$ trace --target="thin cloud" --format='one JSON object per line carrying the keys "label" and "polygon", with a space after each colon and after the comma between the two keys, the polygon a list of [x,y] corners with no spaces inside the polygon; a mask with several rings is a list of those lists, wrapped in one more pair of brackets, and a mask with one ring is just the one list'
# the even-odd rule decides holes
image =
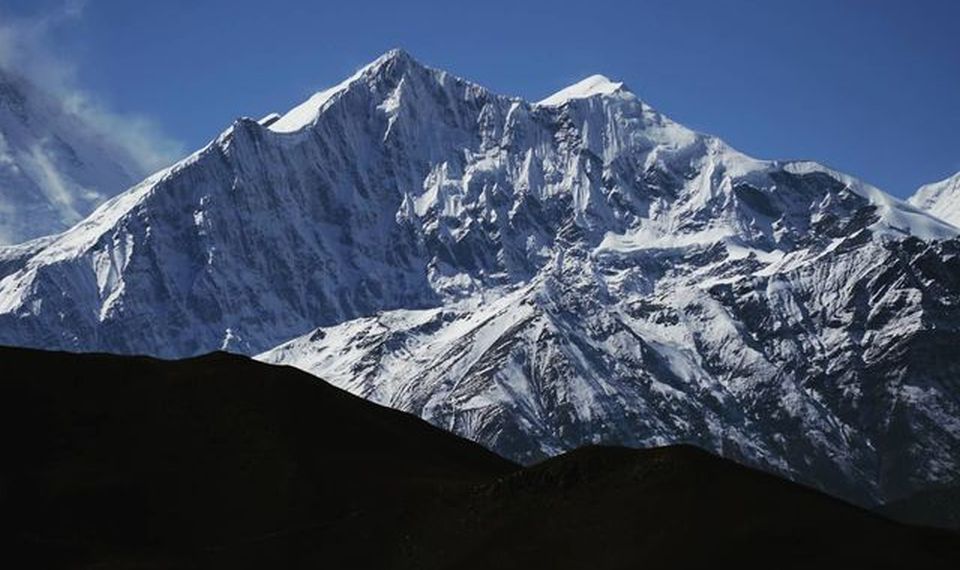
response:
{"label": "thin cloud", "polygon": [[12,18],[0,13],[0,67],[15,71],[59,100],[66,110],[77,115],[87,123],[104,134],[131,157],[145,174],[168,165],[185,154],[183,144],[163,133],[157,124],[145,116],[116,113],[95,96],[77,86],[78,69],[75,63],[54,52],[52,37],[57,30],[82,18],[88,4],[88,0],[68,0],[52,11],[27,18]]}

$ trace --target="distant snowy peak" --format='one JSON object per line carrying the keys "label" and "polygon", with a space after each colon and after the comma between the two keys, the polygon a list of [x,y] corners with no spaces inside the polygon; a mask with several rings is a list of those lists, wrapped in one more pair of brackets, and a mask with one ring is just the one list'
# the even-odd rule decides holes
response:
{"label": "distant snowy peak", "polygon": [[909,203],[934,215],[960,228],[960,171],[958,173],[944,180],[923,186],[909,199]]}
{"label": "distant snowy peak", "polygon": [[558,106],[575,99],[583,99],[599,95],[612,95],[616,93],[621,93],[632,96],[622,82],[615,82],[603,75],[596,74],[588,77],[553,94],[537,103],[540,106]]}
{"label": "distant snowy peak", "polygon": [[127,152],[109,140],[106,134],[63,106],[61,102],[17,74],[0,69],[0,244],[17,243],[48,234],[61,232],[82,219],[107,198],[131,186],[145,174],[138,161]]}

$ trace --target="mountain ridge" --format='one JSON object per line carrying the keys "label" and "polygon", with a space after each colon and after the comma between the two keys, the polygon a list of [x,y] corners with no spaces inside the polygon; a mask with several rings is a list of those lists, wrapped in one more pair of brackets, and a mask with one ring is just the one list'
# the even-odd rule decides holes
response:
{"label": "mountain ridge", "polygon": [[954,225],[960,224],[960,173],[957,173],[943,180],[922,186],[908,199],[909,203],[949,222]]}
{"label": "mountain ridge", "polygon": [[[355,393],[417,415],[519,461],[530,462],[592,442],[644,446],[693,443],[867,505],[958,477],[960,410],[955,400],[957,360],[948,351],[931,355],[923,345],[946,347],[958,335],[957,229],[866,184],[815,163],[760,161],[677,124],[636,98],[598,94],[547,107],[504,97],[392,51],[296,113],[287,123],[240,119],[205,148],[107,203],[79,225],[50,242],[0,254],[0,342],[25,346],[177,357],[224,349],[295,364]],[[389,374],[404,362],[415,364],[401,375]]]}

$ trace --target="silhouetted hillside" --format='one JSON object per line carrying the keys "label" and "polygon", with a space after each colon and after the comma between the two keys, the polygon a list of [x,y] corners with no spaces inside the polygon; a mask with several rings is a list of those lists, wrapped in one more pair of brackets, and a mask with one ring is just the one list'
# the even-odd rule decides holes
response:
{"label": "silhouetted hillside", "polygon": [[909,524],[919,524],[960,531],[960,486],[953,486],[930,489],[883,505],[877,510],[882,514]]}
{"label": "silhouetted hillside", "polygon": [[590,447],[525,469],[412,417],[358,399],[300,372],[221,353],[182,361],[0,349],[0,412],[3,416],[0,503],[8,568],[669,568],[733,563],[743,567],[949,567],[960,558],[956,536],[893,523],[819,493],[684,446],[641,451]]}

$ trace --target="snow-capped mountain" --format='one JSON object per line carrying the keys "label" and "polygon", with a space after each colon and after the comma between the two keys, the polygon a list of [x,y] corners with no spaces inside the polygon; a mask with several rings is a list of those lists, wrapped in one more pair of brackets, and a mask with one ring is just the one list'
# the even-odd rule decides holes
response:
{"label": "snow-capped mountain", "polygon": [[0,68],[0,244],[12,244],[63,231],[80,221],[107,198],[129,187],[145,175],[138,162],[123,149],[109,141],[105,135],[78,115],[64,108],[63,103],[15,73]]}
{"label": "snow-capped mountain", "polygon": [[222,348],[300,367],[373,400],[408,411],[525,462],[588,443],[695,443],[862,502],[892,497],[957,477],[960,467],[959,357],[954,355],[960,321],[960,264],[956,228],[855,179],[811,162],[762,161],[743,155],[714,137],[690,131],[651,108],[621,84],[596,75],[535,104],[498,95],[393,51],[282,116],[239,120],[205,148],[105,204],[80,224],[52,240],[0,252],[0,343],[40,347],[181,356]]}
{"label": "snow-capped mountain", "polygon": [[958,173],[944,180],[922,186],[908,201],[911,204],[955,225],[960,226],[960,171]]}

